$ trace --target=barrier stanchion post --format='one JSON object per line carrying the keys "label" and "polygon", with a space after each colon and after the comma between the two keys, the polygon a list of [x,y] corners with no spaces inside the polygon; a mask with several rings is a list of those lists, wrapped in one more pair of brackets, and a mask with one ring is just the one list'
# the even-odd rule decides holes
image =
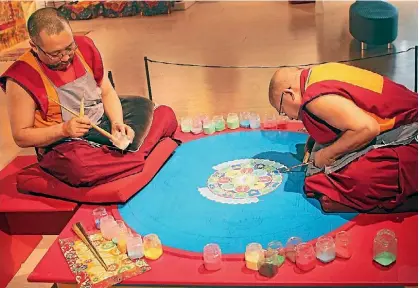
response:
{"label": "barrier stanchion post", "polygon": [[148,63],[148,59],[145,55],[144,59],[146,74],[147,83],[148,89],[149,98],[152,102],[152,95],[151,84],[149,70]]}
{"label": "barrier stanchion post", "polygon": [[415,80],[414,91],[417,92],[418,92],[418,47],[416,44],[415,49]]}

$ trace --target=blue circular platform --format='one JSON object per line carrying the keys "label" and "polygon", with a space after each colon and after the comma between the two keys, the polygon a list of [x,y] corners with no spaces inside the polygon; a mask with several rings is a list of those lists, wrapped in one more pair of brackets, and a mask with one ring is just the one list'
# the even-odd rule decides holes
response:
{"label": "blue circular platform", "polygon": [[281,167],[285,166],[289,167],[300,163],[307,135],[302,133],[274,131],[248,131],[222,134],[203,138],[182,144],[152,181],[125,205],[119,206],[120,214],[130,227],[142,235],[153,233],[158,234],[164,245],[191,252],[202,252],[203,247],[209,243],[218,243],[225,254],[243,253],[247,244],[251,242],[258,242],[265,246],[272,240],[280,240],[284,245],[290,236],[299,236],[306,242],[341,227],[357,214],[327,214],[323,213],[317,200],[306,198],[303,192],[304,170],[291,173],[283,173]]}

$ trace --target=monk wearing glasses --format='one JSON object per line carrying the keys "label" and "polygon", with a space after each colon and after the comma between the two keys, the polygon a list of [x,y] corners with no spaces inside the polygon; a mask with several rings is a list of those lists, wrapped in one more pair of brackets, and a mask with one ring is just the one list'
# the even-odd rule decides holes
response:
{"label": "monk wearing glasses", "polygon": [[[74,36],[67,20],[55,8],[43,8],[33,13],[28,20],[27,26],[30,37],[31,49],[19,58],[0,78],[0,83],[7,96],[8,108],[13,137],[19,147],[35,147],[40,166],[55,177],[72,186],[92,186],[115,180],[142,171],[147,156],[162,138],[171,137],[177,128],[177,121],[172,109],[166,106],[158,106],[143,97],[128,97],[123,99],[118,96],[108,77],[104,76],[104,67],[100,53],[91,39],[85,36]],[[118,151],[111,141],[92,128],[93,123],[115,136],[125,135],[131,143],[125,152]],[[62,108],[61,104],[73,111],[80,111],[82,100],[84,108],[79,118]]]}
{"label": "monk wearing glasses", "polygon": [[306,196],[319,198],[324,210],[329,212],[344,211],[379,212],[404,211],[417,211],[418,173],[418,147],[417,143],[418,123],[418,94],[376,73],[343,64],[329,63],[307,69],[293,68],[282,68],[277,70],[270,81],[269,92],[270,103],[278,112],[291,118],[301,120],[310,136],[305,149],[310,153],[304,188]]}

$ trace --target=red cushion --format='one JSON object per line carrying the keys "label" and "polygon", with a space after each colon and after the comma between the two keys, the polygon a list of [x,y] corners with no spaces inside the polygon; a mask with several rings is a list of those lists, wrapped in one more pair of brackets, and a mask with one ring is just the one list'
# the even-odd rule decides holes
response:
{"label": "red cushion", "polygon": [[38,164],[33,165],[24,169],[18,173],[17,180],[17,186],[20,191],[43,194],[54,197],[71,200],[82,203],[124,203],[146,185],[148,184],[171,155],[179,145],[169,137],[158,143],[147,159],[142,172],[114,181],[92,187],[85,187],[77,188],[68,185],[42,170]]}
{"label": "red cushion", "polygon": [[0,213],[34,212],[43,212],[47,213],[62,212],[70,212],[76,210],[77,204],[65,201],[43,197],[43,198],[28,194],[19,193],[16,186],[16,179],[18,172],[29,165],[36,163],[36,156],[18,156],[10,163],[6,167],[0,171]]}

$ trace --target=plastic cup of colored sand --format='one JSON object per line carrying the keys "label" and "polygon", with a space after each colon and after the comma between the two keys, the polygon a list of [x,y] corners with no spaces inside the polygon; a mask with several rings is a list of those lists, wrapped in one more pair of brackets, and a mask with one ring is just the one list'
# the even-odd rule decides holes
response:
{"label": "plastic cup of colored sand", "polygon": [[106,231],[106,236],[105,238],[109,240],[114,240],[114,238],[117,244],[118,242],[118,238],[120,237],[120,233],[121,229],[119,225],[118,225],[116,221],[114,222],[112,222],[107,226]]}
{"label": "plastic cup of colored sand", "polygon": [[155,234],[149,234],[143,237],[144,253],[146,258],[152,260],[157,260],[163,253],[162,245],[160,240],[158,236]]}
{"label": "plastic cup of colored sand", "polygon": [[203,121],[203,128],[204,134],[209,135],[215,133],[215,124],[213,120],[210,120],[208,119]]}
{"label": "plastic cup of colored sand", "polygon": [[182,117],[181,120],[181,131],[185,133],[187,133],[191,132],[192,126],[192,118],[188,117]]}
{"label": "plastic cup of colored sand", "polygon": [[248,112],[241,112],[240,115],[240,127],[245,128],[250,128],[250,113]]}
{"label": "plastic cup of colored sand", "polygon": [[126,226],[124,221],[122,220],[116,220],[116,222],[120,229],[121,233],[127,234],[128,232],[128,228]]}
{"label": "plastic cup of colored sand", "polygon": [[396,261],[397,255],[397,239],[394,231],[387,229],[381,229],[376,235],[374,239],[373,253],[373,257],[374,261],[383,266],[388,266],[392,264]]}
{"label": "plastic cup of colored sand", "polygon": [[298,237],[290,237],[287,242],[286,245],[285,250],[285,254],[286,258],[290,260],[291,262],[295,263],[296,261],[295,256],[296,258],[296,248],[298,244],[302,243],[302,239]]}
{"label": "plastic cup of colored sand", "polygon": [[100,219],[108,215],[106,209],[103,207],[99,207],[95,209],[94,209],[92,213],[94,218],[96,228],[99,229],[100,229]]}
{"label": "plastic cup of colored sand", "polygon": [[270,278],[274,277],[277,273],[279,267],[283,264],[285,260],[284,251],[282,244],[278,241],[270,241],[264,254],[264,259],[261,260],[259,264],[259,274],[265,277]]}
{"label": "plastic cup of colored sand", "polygon": [[230,129],[235,129],[239,128],[240,124],[239,123],[239,115],[238,117],[237,113],[229,113],[227,117],[227,127]]}
{"label": "plastic cup of colored sand", "polygon": [[202,125],[202,121],[201,121],[200,117],[195,117],[192,122],[192,126],[191,131],[193,134],[198,134],[202,133],[203,129]]}
{"label": "plastic cup of colored sand", "polygon": [[351,258],[352,254],[352,250],[350,238],[349,233],[345,231],[342,231],[337,233],[335,237],[336,255],[337,257],[347,259]]}
{"label": "plastic cup of colored sand", "polygon": [[315,268],[316,264],[316,254],[314,249],[312,245],[307,243],[302,243],[297,245],[296,249],[296,253],[295,257],[296,261],[296,265],[300,270],[305,271],[309,271]]}
{"label": "plastic cup of colored sand", "polygon": [[216,243],[212,243],[206,245],[203,250],[204,265],[206,269],[207,270],[211,271],[215,271],[221,269],[222,265],[222,253],[220,248],[219,245],[215,244]]}
{"label": "plastic cup of colored sand", "polygon": [[140,235],[134,235],[136,236],[128,237],[127,242],[127,250],[128,256],[131,260],[136,259],[142,258],[144,255],[144,250],[143,243],[142,239]]}
{"label": "plastic cup of colored sand", "polygon": [[251,113],[249,117],[249,125],[251,129],[259,129],[260,127],[260,118],[259,114],[255,113]]}
{"label": "plastic cup of colored sand", "polygon": [[210,119],[207,115],[201,114],[198,116],[202,123],[205,121],[210,120]]}
{"label": "plastic cup of colored sand", "polygon": [[218,132],[225,130],[225,121],[223,117],[224,116],[218,115],[217,115],[213,117],[213,120],[215,124],[215,130]]}
{"label": "plastic cup of colored sand", "polygon": [[334,239],[332,237],[328,236],[322,236],[317,239],[316,246],[316,256],[321,262],[326,263],[332,262],[336,257],[336,252]]}
{"label": "plastic cup of colored sand", "polygon": [[283,115],[279,115],[278,117],[277,115],[277,127],[280,129],[286,129],[287,125],[288,121],[289,123],[289,118],[287,116]]}
{"label": "plastic cup of colored sand", "polygon": [[277,127],[277,123],[276,116],[273,114],[266,114],[264,118],[263,127],[265,129],[276,129]]}
{"label": "plastic cup of colored sand", "polygon": [[274,277],[278,272],[278,270],[279,266],[274,263],[270,260],[265,258],[261,262],[258,270],[259,274],[265,277],[270,278]]}
{"label": "plastic cup of colored sand", "polygon": [[117,228],[118,228],[117,224],[113,216],[109,215],[105,216],[100,219],[100,227],[101,233],[104,238],[108,240],[110,240],[112,239],[113,231]]}
{"label": "plastic cup of colored sand", "polygon": [[265,260],[279,267],[283,264],[285,260],[284,249],[281,242],[279,241],[272,241],[268,243],[267,249],[265,252]]}
{"label": "plastic cup of colored sand", "polygon": [[246,247],[245,257],[246,267],[251,270],[258,271],[260,264],[264,258],[264,252],[262,247],[261,244],[257,243],[251,243],[246,246]]}
{"label": "plastic cup of colored sand", "polygon": [[120,220],[117,220],[116,222],[119,228],[118,234],[116,238],[117,238],[117,244],[118,248],[121,252],[122,253],[126,253],[127,251],[126,245],[128,236],[128,229],[125,224],[124,221]]}

